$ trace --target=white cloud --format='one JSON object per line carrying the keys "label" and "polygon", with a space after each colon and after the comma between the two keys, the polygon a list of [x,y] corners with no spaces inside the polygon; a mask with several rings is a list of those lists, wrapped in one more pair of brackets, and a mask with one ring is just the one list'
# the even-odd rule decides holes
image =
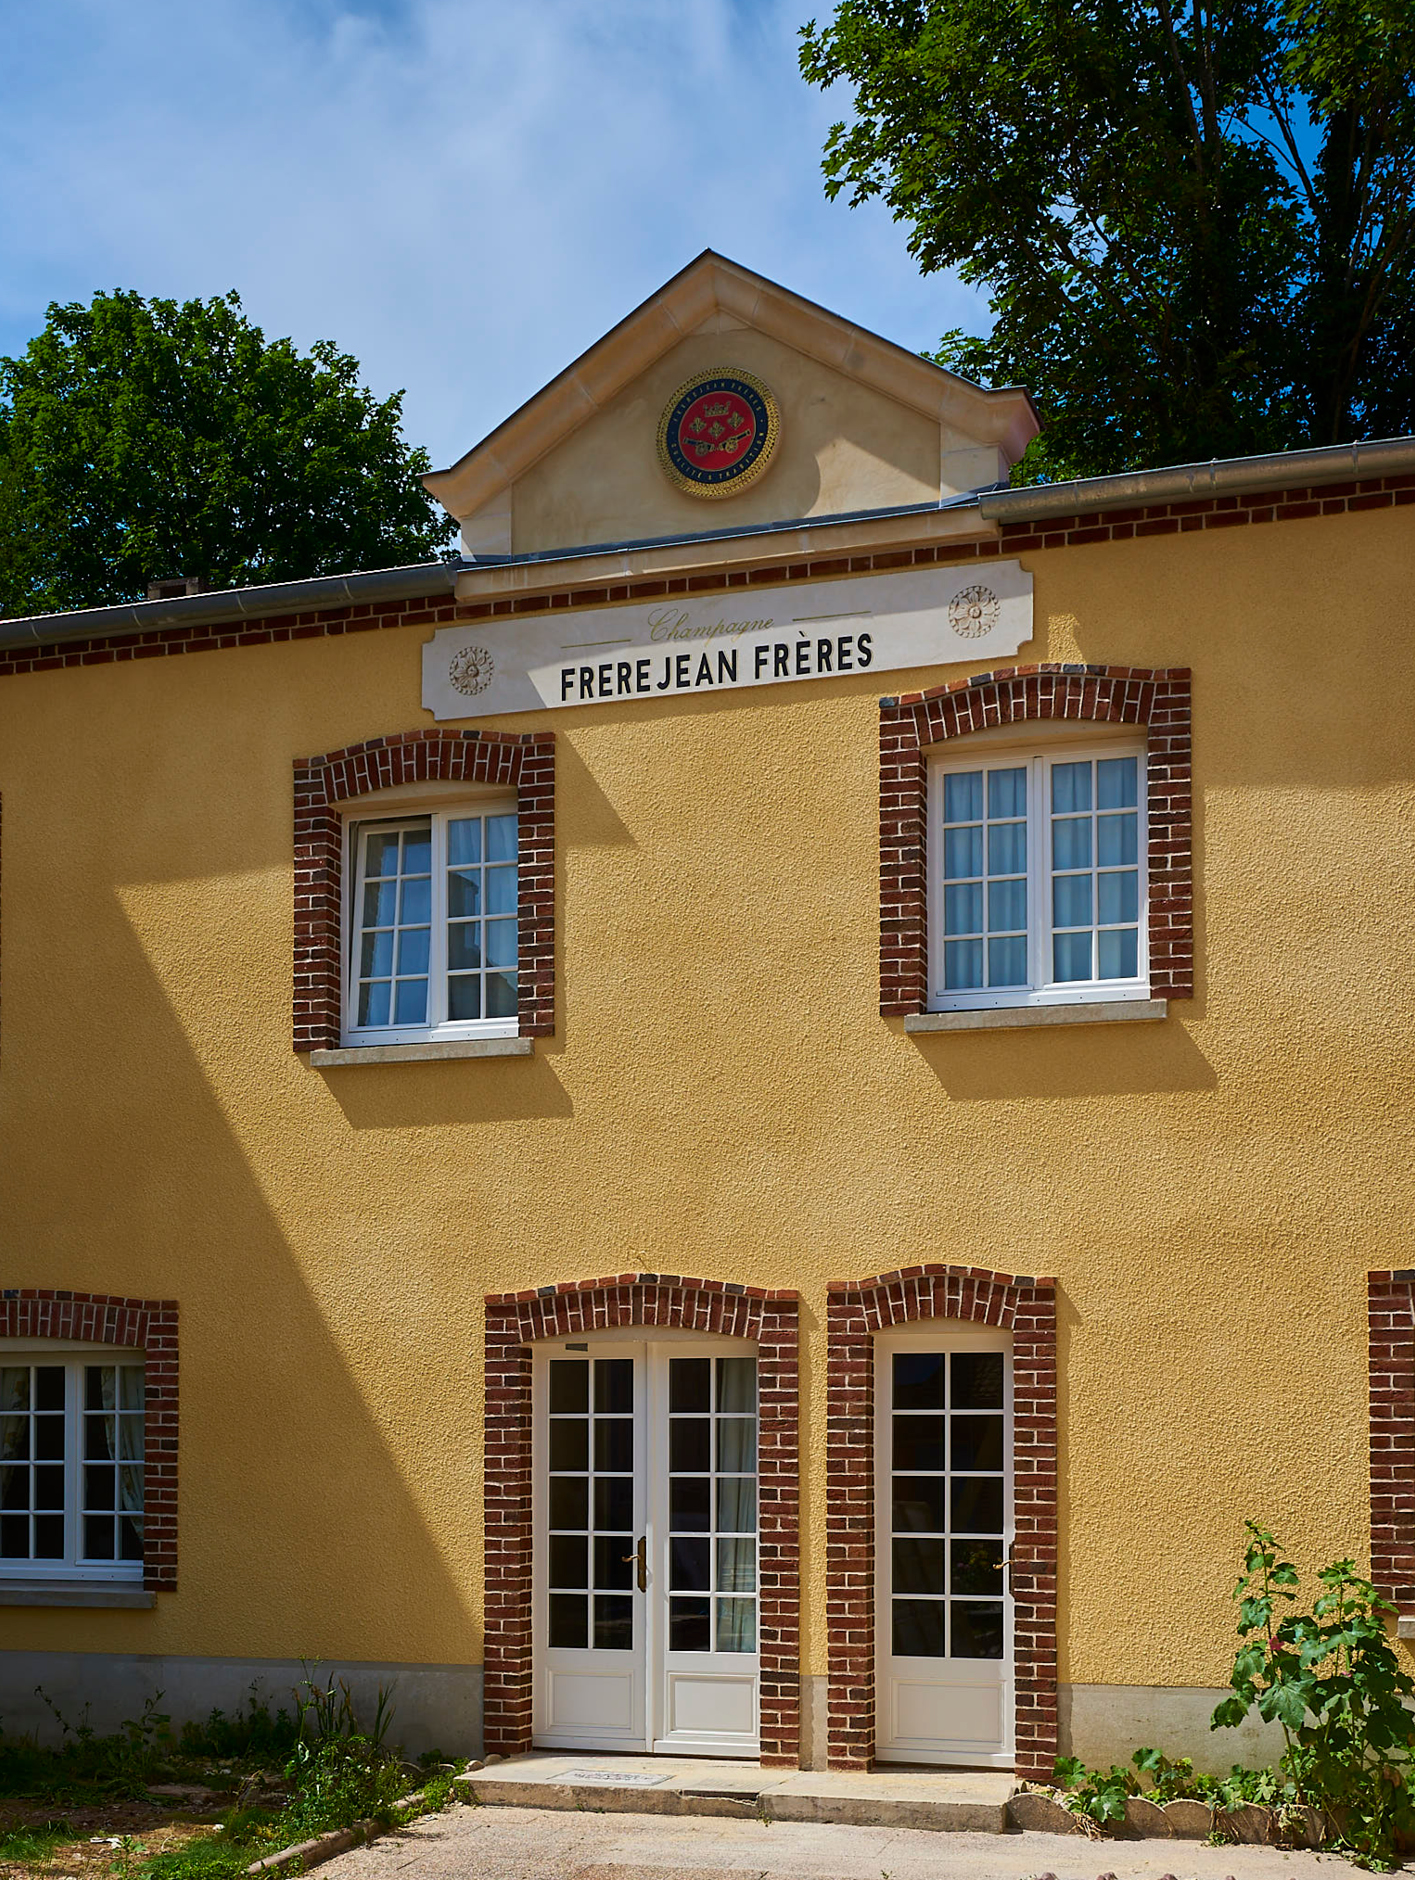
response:
{"label": "white cloud", "polygon": [[9,1],[0,74],[0,351],[17,351],[42,323],[45,305],[116,285],[181,298],[238,288],[253,320],[304,345],[328,336],[356,355],[378,393],[406,385],[406,430],[442,463],[457,456],[692,256],[710,245],[912,348],[930,345],[947,326],[982,324],[977,298],[949,278],[920,281],[888,216],[825,202],[818,165],[825,130],[846,104],[805,88],[796,71],[796,32],[808,0],[399,0],[359,7],[306,0],[50,0],[40,9]]}

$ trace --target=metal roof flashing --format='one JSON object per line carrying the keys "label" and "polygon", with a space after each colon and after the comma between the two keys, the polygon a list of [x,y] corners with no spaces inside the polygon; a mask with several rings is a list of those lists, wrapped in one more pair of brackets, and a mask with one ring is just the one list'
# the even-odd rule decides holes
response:
{"label": "metal roof flashing", "polygon": [[721,529],[506,555],[491,555],[235,589],[38,616],[0,618],[0,648],[126,638],[178,626],[209,626],[290,614],[305,615],[353,604],[368,604],[455,593],[459,576],[470,572],[539,565],[702,542],[714,543],[976,507],[978,494],[970,492],[943,501],[726,527]]}
{"label": "metal roof flashing", "polygon": [[1415,437],[1405,436],[1326,447],[1166,467],[1067,482],[999,488],[978,497],[982,517],[1000,523],[1019,522],[1227,494],[1235,495],[1268,489],[1293,488],[1415,472]]}
{"label": "metal roof flashing", "polygon": [[36,616],[0,618],[0,648],[126,638],[179,625],[199,626],[325,611],[347,605],[367,604],[455,592],[457,577],[471,564],[458,560],[344,574]]}

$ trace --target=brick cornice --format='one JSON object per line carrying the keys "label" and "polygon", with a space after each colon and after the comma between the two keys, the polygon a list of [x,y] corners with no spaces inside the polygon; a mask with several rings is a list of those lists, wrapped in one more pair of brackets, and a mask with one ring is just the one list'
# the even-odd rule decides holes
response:
{"label": "brick cornice", "polygon": [[1142,539],[1394,508],[1415,503],[1415,474],[1402,474],[1340,483],[1209,496],[1104,510],[1086,514],[1000,524],[1000,547],[1009,555],[1063,547]]}
{"label": "brick cornice", "polygon": [[981,730],[1037,719],[1144,726],[1147,751],[1147,918],[1151,994],[1158,999],[1193,997],[1193,926],[1191,682],[1187,668],[1145,669],[1094,664],[1048,663],[996,669],[923,691],[880,699],[879,764],[880,918],[880,1012],[887,1017],[923,1013],[928,1001],[927,754],[930,749]]}
{"label": "brick cornice", "polygon": [[379,738],[294,762],[294,874],[295,918],[293,1046],[296,1053],[337,1047],[341,1036],[342,942],[344,908],[342,808],[370,793],[401,785],[437,780],[501,786],[516,792],[518,823],[518,1031],[521,1036],[548,1036],[554,1032],[554,827],[555,745],[553,732],[512,734],[474,730],[421,729]]}
{"label": "brick cornice", "polygon": [[532,1745],[532,1419],[530,1346],[538,1339],[574,1336],[617,1327],[640,1326],[718,1334],[752,1340],[758,1351],[759,1439],[759,1636],[761,1761],[766,1766],[795,1766],[799,1757],[799,1408],[798,1305],[796,1294],[668,1275],[626,1274],[612,1278],[569,1282],[522,1293],[489,1295],[486,1300],[485,1539],[486,1623],[484,1690],[486,1748],[500,1754],[520,1753]]}
{"label": "brick cornice", "polygon": [[144,1434],[144,1537],[143,1584],[153,1590],[172,1591],[177,1585],[178,1452],[178,1306],[176,1301],[47,1289],[16,1288],[0,1293],[0,1338],[40,1341],[64,1341],[143,1351],[144,1355],[145,1399]]}
{"label": "brick cornice", "polygon": [[1057,1749],[1057,1507],[1058,1481],[1055,1281],[949,1265],[923,1265],[856,1281],[835,1281],[827,1293],[827,1585],[829,1652],[828,1741],[832,1768],[867,1768],[874,1754],[877,1729],[875,1426],[874,1334],[892,1326],[925,1321],[983,1322],[1012,1334],[1015,1539],[1010,1573],[1014,1603],[1016,1772],[1020,1778],[1049,1781]]}

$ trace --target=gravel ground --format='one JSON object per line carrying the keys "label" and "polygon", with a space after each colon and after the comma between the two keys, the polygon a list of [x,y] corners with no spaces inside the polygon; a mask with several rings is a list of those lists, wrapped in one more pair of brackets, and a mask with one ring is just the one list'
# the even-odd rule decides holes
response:
{"label": "gravel ground", "polygon": [[326,1880],[558,1880],[851,1880],[1131,1880],[1316,1880],[1338,1880],[1357,1871],[1336,1856],[1174,1841],[1113,1842],[1037,1834],[983,1835],[790,1823],[491,1807],[455,1807],[337,1859],[319,1871]]}

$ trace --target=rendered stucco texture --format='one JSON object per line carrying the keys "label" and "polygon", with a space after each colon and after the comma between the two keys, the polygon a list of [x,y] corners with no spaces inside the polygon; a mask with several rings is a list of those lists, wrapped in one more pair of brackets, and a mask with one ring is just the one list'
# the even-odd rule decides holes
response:
{"label": "rendered stucco texture", "polygon": [[[1268,1521],[1311,1565],[1366,1548],[1366,1269],[1408,1265],[1412,1004],[1411,543],[1401,511],[1034,555],[1037,636],[1017,657],[1194,668],[1198,995],[1159,1025],[911,1037],[877,1015],[877,679],[857,678],[498,721],[558,733],[559,1032],[531,1058],[314,1070],[290,1052],[292,757],[422,725],[419,629],[31,675],[0,686],[4,851],[3,1282],[179,1298],[182,1312],[181,1586],[149,1612],[0,1611],[0,1647],[449,1663],[479,1661],[481,1295],[635,1268],[802,1291],[805,1671],[824,1673],[824,1290],[827,1280],[933,1261],[1057,1276],[1061,1331],[1061,1678],[1091,1685],[1220,1685],[1231,1661],[1231,1588],[1245,1513]],[[958,667],[888,677],[899,691],[965,675]]]}

